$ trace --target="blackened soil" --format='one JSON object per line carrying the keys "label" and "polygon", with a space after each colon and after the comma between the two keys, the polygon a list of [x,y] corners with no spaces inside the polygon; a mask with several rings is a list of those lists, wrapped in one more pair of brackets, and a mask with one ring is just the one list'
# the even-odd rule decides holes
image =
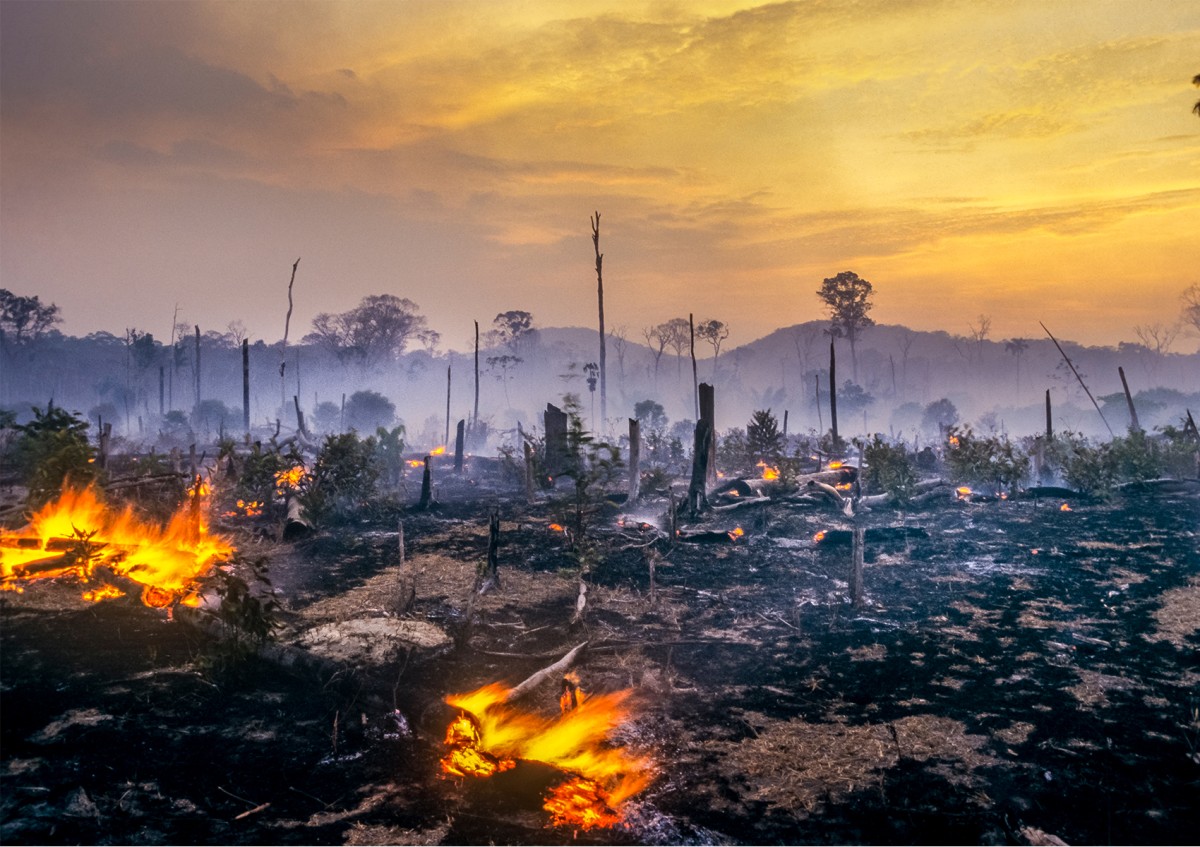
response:
{"label": "blackened soil", "polygon": [[[1072,843],[1194,843],[1200,824],[1200,641],[1192,622],[1200,584],[1200,504],[1187,494],[1149,493],[1106,504],[1043,502],[952,503],[916,514],[869,514],[865,605],[848,603],[849,551],[840,541],[849,524],[840,515],[787,504],[748,509],[698,528],[747,531],[735,544],[659,544],[654,584],[642,549],[649,537],[600,525],[607,556],[592,574],[583,624],[570,626],[577,586],[563,536],[546,528],[556,510],[506,505],[501,591],[486,595],[464,649],[421,662],[322,678],[292,675],[263,662],[229,675],[211,667],[214,644],[160,612],[120,601],[85,608],[67,586],[44,586],[1,598],[0,837],[6,843],[996,843],[1023,843],[1022,827],[1035,827]],[[459,783],[438,777],[440,696],[495,680],[517,681],[585,639],[591,644],[579,667],[588,691],[632,687],[638,712],[619,740],[654,758],[656,782],[630,804],[624,828],[575,833],[548,827],[539,797],[558,774],[532,762],[494,781]],[[397,562],[393,523],[321,534],[292,546],[272,570],[288,610],[353,589]],[[468,579],[487,551],[483,503],[405,517],[411,562],[431,552],[460,562]],[[420,592],[415,613],[452,628],[462,626],[466,597]],[[817,530],[829,530],[830,544],[811,541]]]}

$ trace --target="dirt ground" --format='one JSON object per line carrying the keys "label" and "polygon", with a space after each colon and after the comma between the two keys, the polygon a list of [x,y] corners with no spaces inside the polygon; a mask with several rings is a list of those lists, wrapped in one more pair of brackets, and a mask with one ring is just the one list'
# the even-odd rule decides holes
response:
{"label": "dirt ground", "polygon": [[[283,650],[316,657],[316,663],[286,669],[278,653],[234,675],[213,673],[211,636],[128,600],[87,605],[73,586],[48,584],[0,596],[0,838],[6,843],[289,843],[334,844],[622,843],[1030,843],[1047,833],[1070,843],[1194,843],[1200,825],[1200,502],[1192,487],[1128,492],[1110,504],[1072,501],[947,502],[908,514],[883,509],[867,514],[868,537],[863,608],[847,602],[850,550],[837,532],[818,544],[814,533],[850,525],[840,513],[779,501],[726,514],[704,528],[746,532],[731,543],[659,543],[653,585],[644,549],[652,536],[637,521],[658,522],[666,504],[648,501],[620,528],[617,506],[602,518],[606,558],[591,574],[583,621],[570,625],[580,586],[552,505],[501,500],[500,587],[478,598],[469,631],[463,621],[477,568],[486,556],[488,499],[442,490],[443,509],[331,529],[287,545],[238,535],[243,553],[266,555],[284,613]],[[577,833],[549,827],[540,806],[549,768],[530,762],[489,781],[461,782],[439,776],[445,695],[499,680],[514,684],[586,640],[577,668],[588,691],[633,690],[634,715],[614,740],[652,758],[656,778],[625,807],[624,824]],[[553,713],[558,689],[548,685],[528,698],[530,708]],[[406,561],[400,566],[397,519],[404,520]],[[408,579],[417,591],[406,609],[400,586]]]}

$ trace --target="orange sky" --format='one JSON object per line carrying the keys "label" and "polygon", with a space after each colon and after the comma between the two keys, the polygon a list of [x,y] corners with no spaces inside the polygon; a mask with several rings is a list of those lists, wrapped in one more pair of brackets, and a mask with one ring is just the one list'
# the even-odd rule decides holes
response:
{"label": "orange sky", "polygon": [[345,311],[367,294],[392,293],[415,300],[449,347],[464,349],[472,324],[513,308],[531,311],[541,326],[592,324],[596,307],[588,215],[601,211],[608,323],[630,331],[691,312],[728,321],[733,345],[820,315],[815,291],[824,277],[852,269],[875,284],[875,319],[964,335],[981,313],[992,318],[992,338],[1041,335],[1040,319],[1062,337],[1099,345],[1134,339],[1133,326],[1175,321],[1180,292],[1200,279],[1200,122],[1196,114],[1200,4],[1172,2],[787,2],[764,4],[710,2],[94,3],[6,2],[0,15],[0,286],[59,303],[68,333],[144,329],[166,337],[176,303],[182,320],[220,331],[237,318],[267,342],[281,338],[290,265],[299,255],[293,337],[320,311]]}

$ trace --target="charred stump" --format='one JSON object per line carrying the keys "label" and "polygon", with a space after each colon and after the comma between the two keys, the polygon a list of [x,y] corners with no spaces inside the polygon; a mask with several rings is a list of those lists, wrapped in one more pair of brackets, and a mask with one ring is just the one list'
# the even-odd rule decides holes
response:
{"label": "charred stump", "polygon": [[698,388],[698,399],[699,419],[706,421],[709,426],[710,432],[706,447],[707,453],[707,482],[715,482],[716,474],[715,390],[711,384],[701,383]]}
{"label": "charred stump", "polygon": [[628,421],[629,429],[628,491],[627,504],[634,504],[640,496],[640,424],[636,419],[631,418]]}
{"label": "charred stump", "polygon": [[455,447],[455,453],[454,470],[455,474],[461,474],[463,471],[464,451],[465,431],[465,420],[460,419],[457,425]]}
{"label": "charred stump", "polygon": [[851,574],[850,584],[852,605],[856,608],[861,608],[863,601],[863,576],[864,562],[865,528],[856,520],[853,527]]}
{"label": "charred stump", "polygon": [[707,448],[711,435],[711,424],[707,421],[701,420],[696,423],[694,443],[692,473],[685,506],[685,513],[694,518],[709,510],[709,505],[706,492],[709,453]]}
{"label": "charred stump", "polygon": [[431,480],[431,456],[424,456],[424,466],[420,499],[417,506],[418,510],[425,510],[431,507],[433,502]]}
{"label": "charred stump", "polygon": [[544,415],[545,445],[545,465],[547,473],[556,477],[567,465],[569,454],[567,438],[568,414],[552,404],[548,403]]}

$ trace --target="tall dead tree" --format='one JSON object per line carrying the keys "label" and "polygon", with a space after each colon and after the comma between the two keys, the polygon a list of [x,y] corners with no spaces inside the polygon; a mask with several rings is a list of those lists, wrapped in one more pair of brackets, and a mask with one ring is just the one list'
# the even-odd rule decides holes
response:
{"label": "tall dead tree", "polygon": [[595,267],[597,276],[598,288],[599,336],[599,371],[601,402],[601,431],[606,425],[607,416],[606,393],[606,367],[605,328],[602,270],[603,255],[599,250],[599,230],[600,214],[597,210],[591,220],[592,233],[595,255]]}
{"label": "tall dead tree", "polygon": [[201,398],[201,335],[199,326],[195,325],[195,393],[196,413],[199,414]]}
{"label": "tall dead tree", "polygon": [[1140,432],[1141,429],[1136,410],[1123,367],[1119,366],[1118,369],[1126,400],[1130,417],[1130,430]]}
{"label": "tall dead tree", "polygon": [[445,425],[445,432],[443,444],[448,446],[449,440],[451,413],[451,366],[448,364],[447,371],[446,410]]}
{"label": "tall dead tree", "polygon": [[835,344],[831,339],[830,347],[829,391],[830,395],[831,430],[833,449],[835,450],[839,449],[840,440],[838,429],[836,395],[836,361]]}
{"label": "tall dead tree", "polygon": [[709,510],[706,489],[706,483],[708,471],[708,444],[711,437],[711,424],[705,420],[698,420],[695,429],[692,471],[685,508],[689,516],[694,518]]}
{"label": "tall dead tree", "polygon": [[472,443],[477,436],[479,421],[479,398],[480,394],[479,373],[479,324],[477,320],[474,323],[475,334],[474,341],[474,403],[471,427]]}
{"label": "tall dead tree", "polygon": [[243,397],[243,418],[244,428],[248,436],[250,429],[250,399],[249,376],[249,350],[248,339],[243,339],[242,344]]}
{"label": "tall dead tree", "polygon": [[1053,439],[1051,396],[1049,387],[1045,392],[1045,436],[1047,443]]}
{"label": "tall dead tree", "polygon": [[280,354],[281,360],[279,370],[281,385],[281,407],[286,405],[286,384],[285,380],[286,366],[286,352],[293,306],[293,285],[300,258],[297,259],[293,265],[288,288],[288,308],[285,319],[285,329],[281,343]]}
{"label": "tall dead tree", "polygon": [[629,431],[628,489],[627,505],[631,505],[637,501],[640,495],[640,425],[638,420],[634,418],[628,419]]}
{"label": "tall dead tree", "polygon": [[1115,437],[1115,434],[1105,418],[1099,405],[1090,391],[1084,382],[1082,377],[1053,334],[1045,327],[1044,323],[1039,322],[1043,329],[1054,343],[1066,363],[1093,404],[1102,421],[1105,425],[1109,432],[1111,437]]}
{"label": "tall dead tree", "polygon": [[701,414],[697,370],[697,363],[695,353],[695,332],[694,317],[692,313],[689,313],[689,336],[690,354],[693,376],[693,389],[696,419],[699,419]]}

